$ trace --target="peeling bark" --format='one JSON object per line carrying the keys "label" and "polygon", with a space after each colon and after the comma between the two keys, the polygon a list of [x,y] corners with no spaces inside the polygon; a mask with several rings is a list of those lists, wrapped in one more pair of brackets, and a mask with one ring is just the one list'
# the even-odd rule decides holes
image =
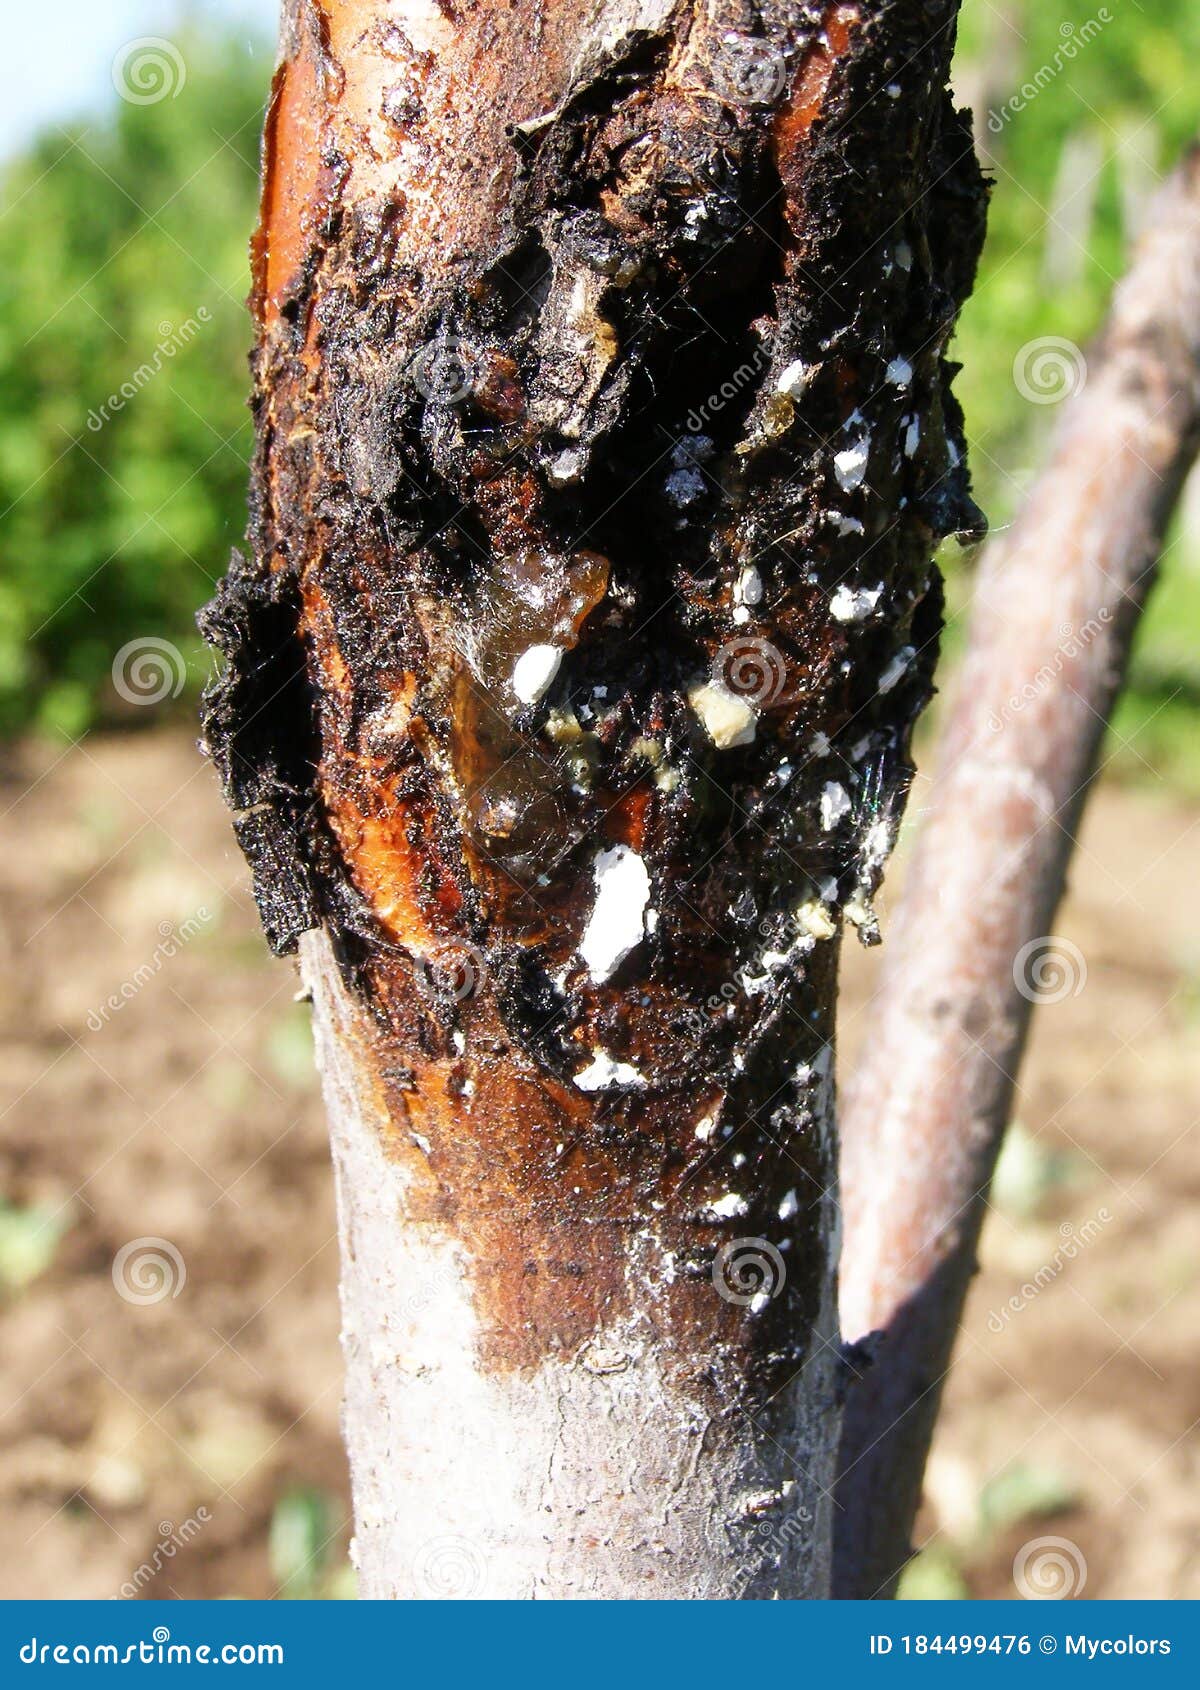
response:
{"label": "peeling bark", "polygon": [[843,1331],[873,1359],[849,1393],[838,1501],[836,1594],[863,1598],[890,1593],[907,1556],[921,1481],[1032,1007],[1061,964],[1043,957],[1089,783],[1172,511],[1200,439],[1200,156],[1193,151],[1163,190],[1129,274],[1115,294],[1108,325],[1087,358],[1087,384],[1066,406],[1052,456],[1014,526],[985,550],[972,613],[970,643],[924,824],[889,940],[888,957],[846,1103],[842,1168],[846,1236],[840,1303]]}
{"label": "peeling bark", "polygon": [[935,544],[978,528],[945,346],[975,266],[985,201],[966,122],[945,91],[956,9],[950,0],[703,6],[648,0],[500,7],[291,0],[265,141],[263,216],[255,251],[255,456],[248,558],[237,555],[204,624],[229,661],[208,699],[206,725],[272,944],[285,953],[304,938],[340,1190],[349,1445],[363,1594],[420,1596],[428,1542],[444,1532],[468,1541],[487,1595],[824,1595],[842,1370],[833,1317],[836,1225],[831,1043],[841,917],[874,939],[871,905],[909,779],[909,729],[928,695],[940,613]]}

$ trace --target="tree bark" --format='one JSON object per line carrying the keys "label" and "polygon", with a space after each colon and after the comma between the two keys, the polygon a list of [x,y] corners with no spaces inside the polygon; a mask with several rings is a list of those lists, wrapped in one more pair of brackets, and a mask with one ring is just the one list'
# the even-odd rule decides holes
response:
{"label": "tree bark", "polygon": [[364,1596],[824,1596],[843,1372],[834,1316],[837,1213],[831,1048],[842,915],[873,939],[871,903],[907,786],[909,728],[929,693],[941,604],[932,551],[943,535],[977,528],[944,349],[976,262],[985,201],[966,122],[945,92],[957,7],[948,0],[696,5],[660,0],[513,6],[290,0],[267,130],[254,298],[256,449],[248,559],[237,557],[205,624],[229,661],[207,704],[207,730],[275,948],[303,947],[332,1135],[341,1214],[347,1430]]}
{"label": "tree bark", "polygon": [[[1192,152],[1163,190],[1128,276],[1116,291],[1107,327],[1085,361],[1069,349],[1056,377],[1079,388],[1064,410],[1051,459],[1013,527],[985,549],[972,612],[970,642],[921,833],[890,936],[888,956],[845,1107],[842,1169],[845,1239],[840,1301],[843,1330],[874,1356],[848,1397],[837,1525],[837,1594],[857,1598],[890,1593],[907,1556],[924,1467],[1032,1006],[1083,986],[1087,960],[1050,933],[1082,807],[1172,510],[1196,453],[1200,421],[1200,159]],[[1040,355],[1062,361],[1065,349],[1049,347]]]}

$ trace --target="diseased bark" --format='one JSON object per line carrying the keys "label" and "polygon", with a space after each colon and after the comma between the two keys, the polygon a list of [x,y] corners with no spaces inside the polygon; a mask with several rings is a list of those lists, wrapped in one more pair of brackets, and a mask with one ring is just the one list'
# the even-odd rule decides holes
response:
{"label": "diseased bark", "polygon": [[965,122],[945,93],[956,7],[950,0],[704,5],[644,0],[464,7],[292,0],[268,126],[255,292],[257,449],[248,560],[237,557],[205,624],[229,662],[208,703],[207,728],[275,948],[304,944],[340,1189],[347,1416],[363,1595],[690,1596],[825,1595],[842,1372],[834,1319],[836,1205],[831,1040],[841,913],[873,938],[870,904],[907,786],[909,727],[928,695],[941,602],[931,553],[942,535],[976,528],[944,348],[976,263],[985,199]]}
{"label": "diseased bark", "polygon": [[849,1393],[838,1499],[836,1594],[857,1598],[889,1593],[907,1555],[924,1466],[1032,1006],[1042,991],[1069,990],[1079,961],[1046,948],[1087,787],[1172,510],[1196,451],[1200,416],[1200,158],[1193,152],[1163,190],[1129,275],[1116,292],[1108,325],[1088,358],[1086,387],[1067,403],[1051,459],[1013,528],[986,548],[972,614],[971,639],[928,810],[889,940],[888,958],[845,1107],[842,1168],[845,1239],[839,1311],[847,1339],[872,1339],[873,1362]]}

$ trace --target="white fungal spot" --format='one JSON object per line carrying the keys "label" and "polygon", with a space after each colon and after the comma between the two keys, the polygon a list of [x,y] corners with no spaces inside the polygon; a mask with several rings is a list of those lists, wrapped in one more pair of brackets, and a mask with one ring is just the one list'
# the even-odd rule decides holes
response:
{"label": "white fungal spot", "polygon": [[704,462],[714,455],[716,448],[712,438],[702,433],[697,433],[677,443],[671,454],[671,463],[673,467],[684,467]]}
{"label": "white fungal spot", "polygon": [[786,366],[777,380],[776,387],[778,393],[792,399],[798,399],[803,395],[815,371],[814,367],[808,365],[801,360],[796,360]]}
{"label": "white fungal spot", "polygon": [[665,489],[668,499],[679,508],[684,508],[702,495],[705,490],[705,480],[703,474],[694,468],[681,468],[672,471],[666,478]]}
{"label": "white fungal spot", "polygon": [[914,415],[909,421],[905,432],[903,449],[905,456],[910,458],[914,456],[918,448],[920,439],[920,418]]}
{"label": "white fungal spot", "polygon": [[721,750],[753,742],[757,731],[757,715],[748,701],[717,682],[705,682],[690,689],[687,695],[689,703],[714,744]]}
{"label": "white fungal spot", "polygon": [[906,388],[910,385],[913,374],[913,369],[911,363],[901,355],[890,361],[887,367],[886,378],[888,382],[901,388]]}
{"label": "white fungal spot", "polygon": [[901,678],[916,655],[915,648],[906,645],[897,652],[880,675],[877,685],[879,693],[885,693],[891,690]]}
{"label": "white fungal spot", "polygon": [[813,757],[822,758],[828,755],[831,749],[831,742],[827,734],[822,731],[817,731],[810,742],[809,749]]}
{"label": "white fungal spot", "polygon": [[597,1049],[590,1064],[574,1076],[574,1085],[583,1092],[594,1092],[621,1086],[641,1087],[646,1084],[644,1076],[633,1066],[624,1062],[614,1060],[609,1053]]}
{"label": "white fungal spot", "polygon": [[548,689],[557,675],[564,655],[561,648],[551,645],[539,644],[528,648],[517,661],[513,669],[510,684],[515,695],[522,704],[531,705],[539,701]]}
{"label": "white fungal spot", "polygon": [[844,906],[845,915],[858,931],[864,944],[878,943],[879,927],[877,915],[868,898],[856,894]]}
{"label": "white fungal spot", "polygon": [[900,84],[894,82],[887,85],[885,92],[888,96],[894,100],[900,98],[902,90]]}
{"label": "white fungal spot", "polygon": [[705,1206],[703,1213],[713,1219],[720,1220],[742,1218],[748,1211],[748,1201],[734,1192],[729,1192],[714,1202]]}
{"label": "white fungal spot", "polygon": [[820,811],[822,826],[826,832],[832,830],[837,824],[851,810],[851,800],[844,787],[838,782],[826,782],[820,800]]}
{"label": "white fungal spot", "polygon": [[911,269],[913,254],[910,244],[903,240],[898,242],[894,250],[895,262],[906,272]]}
{"label": "white fungal spot", "polygon": [[881,817],[870,826],[863,842],[861,855],[864,868],[868,871],[879,868],[891,852],[893,833],[891,818]]}
{"label": "white fungal spot", "polygon": [[853,445],[835,454],[834,459],[834,472],[839,485],[845,492],[853,491],[862,485],[867,469],[869,458],[870,437],[868,433]]}
{"label": "white fungal spot", "polygon": [[798,1211],[798,1199],[795,1189],[790,1189],[779,1204],[777,1213],[780,1219],[785,1221],[794,1217]]}
{"label": "white fungal spot", "polygon": [[580,479],[586,464],[586,454],[580,449],[566,449],[547,463],[547,478],[553,486],[560,487],[572,484]]}
{"label": "white fungal spot", "polygon": [[822,903],[811,900],[800,905],[796,912],[797,925],[815,940],[828,940],[833,938],[837,932],[836,924]]}
{"label": "white fungal spot", "polygon": [[883,583],[875,588],[852,588],[842,584],[835,590],[830,603],[830,613],[837,621],[848,622],[861,621],[871,614],[883,593]]}
{"label": "white fungal spot", "polygon": [[694,1130],[696,1138],[702,1142],[706,1142],[711,1139],[715,1130],[715,1118],[710,1115],[701,1119],[696,1125]]}
{"label": "white fungal spot", "polygon": [[863,523],[857,518],[838,512],[827,512],[828,519],[833,525],[838,533],[842,535],[855,534],[863,534],[865,531]]}
{"label": "white fungal spot", "polygon": [[638,853],[623,844],[598,852],[593,865],[596,900],[579,948],[579,954],[587,965],[593,981],[600,983],[608,979],[645,936],[645,912],[650,896],[650,878],[644,862]]}
{"label": "white fungal spot", "polygon": [[761,574],[755,566],[749,564],[741,573],[735,585],[734,594],[735,602],[741,605],[757,605],[762,601],[764,590]]}

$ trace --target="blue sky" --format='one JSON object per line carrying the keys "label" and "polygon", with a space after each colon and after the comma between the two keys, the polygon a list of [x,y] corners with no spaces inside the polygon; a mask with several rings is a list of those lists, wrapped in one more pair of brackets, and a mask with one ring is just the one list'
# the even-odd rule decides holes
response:
{"label": "blue sky", "polygon": [[13,153],[41,124],[101,109],[114,98],[111,74],[113,58],[128,41],[143,36],[171,37],[185,18],[202,28],[206,20],[245,24],[248,41],[274,37],[279,0],[14,0],[5,19],[5,63],[0,114],[0,157]]}

